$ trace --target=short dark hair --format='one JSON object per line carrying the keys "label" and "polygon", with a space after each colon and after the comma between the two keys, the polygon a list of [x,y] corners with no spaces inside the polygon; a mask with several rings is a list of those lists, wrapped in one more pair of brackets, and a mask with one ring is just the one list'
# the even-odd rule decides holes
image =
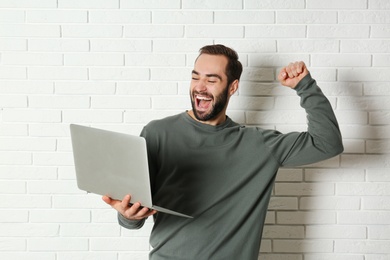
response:
{"label": "short dark hair", "polygon": [[218,55],[222,55],[228,58],[228,64],[227,64],[225,73],[226,73],[228,80],[228,85],[230,85],[235,79],[240,80],[240,78],[243,68],[241,62],[237,59],[239,58],[237,52],[234,50],[221,44],[218,44],[214,45],[207,45],[203,47],[199,50],[199,57],[201,54]]}

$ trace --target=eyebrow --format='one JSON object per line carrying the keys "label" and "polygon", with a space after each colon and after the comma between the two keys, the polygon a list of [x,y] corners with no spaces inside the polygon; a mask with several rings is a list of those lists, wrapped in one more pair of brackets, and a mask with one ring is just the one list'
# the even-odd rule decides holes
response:
{"label": "eyebrow", "polygon": [[[216,74],[206,74],[206,77],[215,77],[222,81],[222,77],[220,75]],[[200,73],[194,70],[192,70],[192,74],[199,75],[200,75]]]}

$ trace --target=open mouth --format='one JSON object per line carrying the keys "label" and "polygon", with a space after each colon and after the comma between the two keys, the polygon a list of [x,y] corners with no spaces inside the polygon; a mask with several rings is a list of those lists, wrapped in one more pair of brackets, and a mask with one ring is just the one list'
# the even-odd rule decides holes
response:
{"label": "open mouth", "polygon": [[210,108],[211,104],[213,99],[211,97],[203,95],[195,95],[196,105],[197,109],[202,110],[206,110]]}

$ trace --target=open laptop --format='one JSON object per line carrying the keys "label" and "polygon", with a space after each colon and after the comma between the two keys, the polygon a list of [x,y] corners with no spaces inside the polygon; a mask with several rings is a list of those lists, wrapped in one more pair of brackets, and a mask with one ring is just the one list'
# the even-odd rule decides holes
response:
{"label": "open laptop", "polygon": [[162,212],[179,216],[192,218],[190,216],[154,205],[152,199],[149,175],[146,142],[143,137],[135,136],[78,125],[72,124],[70,126],[73,151],[77,182],[79,189],[89,192],[101,195],[106,195],[114,199],[122,200],[125,195],[131,194],[131,203],[140,202],[142,206]]}

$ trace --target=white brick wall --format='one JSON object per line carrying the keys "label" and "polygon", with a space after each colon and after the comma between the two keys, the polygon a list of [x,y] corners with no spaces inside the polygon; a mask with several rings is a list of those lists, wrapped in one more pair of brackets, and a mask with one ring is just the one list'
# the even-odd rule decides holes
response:
{"label": "white brick wall", "polygon": [[83,193],[76,188],[68,127],[70,123],[79,123],[137,135],[149,120],[171,115],[189,108],[188,83],[193,62],[201,45],[223,43],[236,49],[245,67],[239,93],[233,98],[229,114],[240,123],[278,129],[282,131],[304,130],[306,120],[293,93],[279,86],[275,80],[278,69],[291,61],[304,60],[330,100],[339,119],[345,143],[345,153],[321,163],[293,169],[282,169],[278,176],[266,221],[260,260],[386,260],[390,254],[390,28],[390,2],[386,0],[220,0],[216,1],[192,0],[17,0],[0,0],[0,259],[47,260],[90,259],[103,260],[147,259],[149,233],[153,224],[149,221],[143,229],[136,231],[121,229],[116,222],[116,214],[103,203],[99,196]]}

